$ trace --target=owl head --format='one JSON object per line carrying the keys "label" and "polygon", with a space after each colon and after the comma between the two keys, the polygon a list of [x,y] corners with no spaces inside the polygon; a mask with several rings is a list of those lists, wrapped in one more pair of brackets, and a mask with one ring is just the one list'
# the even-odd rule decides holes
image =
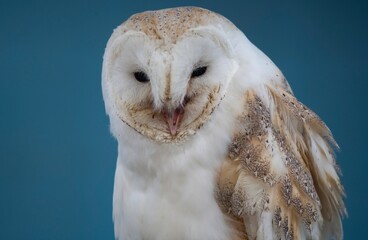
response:
{"label": "owl head", "polygon": [[[119,129],[115,125],[124,124],[150,139],[163,143],[180,142],[185,140],[196,132],[209,121],[225,96],[229,84],[238,70],[241,56],[239,48],[246,39],[240,31],[227,19],[215,13],[201,8],[185,7],[144,12],[132,16],[115,30],[109,40],[104,54],[102,82],[104,99],[107,112],[110,116],[112,128]],[[116,135],[119,130],[111,131]]]}

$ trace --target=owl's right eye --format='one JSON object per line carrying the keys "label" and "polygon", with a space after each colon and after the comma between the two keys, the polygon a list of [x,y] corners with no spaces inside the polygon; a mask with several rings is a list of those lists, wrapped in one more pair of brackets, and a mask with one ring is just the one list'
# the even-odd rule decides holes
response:
{"label": "owl's right eye", "polygon": [[147,74],[142,71],[136,71],[138,72],[134,72],[134,76],[136,80],[140,82],[145,83],[150,81],[148,76],[147,75]]}

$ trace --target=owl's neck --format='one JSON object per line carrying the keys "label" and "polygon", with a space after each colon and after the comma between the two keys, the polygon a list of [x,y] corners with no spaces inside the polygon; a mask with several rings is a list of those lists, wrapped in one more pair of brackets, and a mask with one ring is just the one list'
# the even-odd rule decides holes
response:
{"label": "owl's neck", "polygon": [[236,116],[241,109],[234,109],[234,104],[225,98],[221,106],[217,109],[212,118],[202,129],[181,145],[159,144],[155,143],[126,126],[119,140],[119,154],[115,178],[114,195],[114,215],[115,233],[118,239],[207,239],[220,240],[229,239],[230,230],[217,204],[214,196],[216,175],[218,167],[227,155],[227,150],[231,139]]}
{"label": "owl's neck", "polygon": [[[196,143],[201,146],[194,147],[194,145],[169,147],[156,146],[156,150],[147,144],[146,149],[138,148],[134,151],[123,146],[120,152],[116,171],[114,193],[114,210],[115,232],[122,237],[117,239],[198,239],[198,235],[202,239],[228,239],[229,229],[217,204],[214,197],[214,187],[217,167],[224,155],[224,147],[212,148],[210,140],[207,144],[203,139]],[[190,236],[193,232],[197,235]]]}

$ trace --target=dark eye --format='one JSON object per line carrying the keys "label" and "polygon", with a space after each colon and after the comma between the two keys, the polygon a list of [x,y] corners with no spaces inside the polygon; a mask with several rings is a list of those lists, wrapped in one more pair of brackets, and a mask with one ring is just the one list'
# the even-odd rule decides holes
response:
{"label": "dark eye", "polygon": [[145,75],[147,74],[141,71],[137,71],[139,72],[134,72],[134,76],[137,81],[144,83],[150,81],[147,75]]}
{"label": "dark eye", "polygon": [[194,69],[191,75],[191,79],[192,78],[198,77],[202,75],[206,72],[207,68],[207,66],[201,66],[203,67],[199,67],[195,69]]}

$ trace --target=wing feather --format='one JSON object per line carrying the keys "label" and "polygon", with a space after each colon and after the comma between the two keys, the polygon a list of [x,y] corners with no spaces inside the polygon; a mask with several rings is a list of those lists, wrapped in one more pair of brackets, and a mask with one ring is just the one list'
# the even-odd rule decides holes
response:
{"label": "wing feather", "polygon": [[344,191],[339,179],[339,172],[335,159],[334,150],[337,146],[328,127],[321,121],[317,115],[297,100],[290,91],[279,86],[265,86],[248,90],[245,96],[245,104],[244,111],[238,119],[238,123],[228,155],[220,171],[218,183],[218,202],[225,212],[234,219],[241,219],[245,227],[246,236],[250,239],[342,239],[341,218],[346,212],[343,200]]}

